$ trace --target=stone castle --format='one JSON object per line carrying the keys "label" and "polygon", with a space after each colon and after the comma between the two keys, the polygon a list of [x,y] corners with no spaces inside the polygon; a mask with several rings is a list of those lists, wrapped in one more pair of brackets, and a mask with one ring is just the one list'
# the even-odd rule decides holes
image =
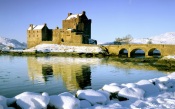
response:
{"label": "stone castle", "polygon": [[68,13],[68,15],[66,19],[62,21],[62,29],[60,29],[57,27],[54,29],[49,29],[47,26],[47,24],[40,25],[36,25],[30,24],[30,25],[27,31],[27,47],[30,48],[42,43],[57,44],[90,44],[88,43],[93,42],[97,43],[96,41],[91,39],[91,19],[88,19],[84,10],[81,14],[76,14]]}

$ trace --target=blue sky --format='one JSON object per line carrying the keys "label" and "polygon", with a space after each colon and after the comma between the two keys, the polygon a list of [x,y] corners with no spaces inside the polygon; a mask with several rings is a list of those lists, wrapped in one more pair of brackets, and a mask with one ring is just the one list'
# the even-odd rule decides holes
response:
{"label": "blue sky", "polygon": [[74,14],[81,13],[86,10],[86,14],[90,20],[92,18],[92,34],[91,32],[92,39],[96,39],[99,43],[106,42],[114,41],[116,37],[123,37],[129,34],[136,38],[146,38],[152,36],[159,35],[163,33],[170,32],[175,32],[175,0],[0,0],[0,36],[10,38],[16,39],[22,42],[26,42],[26,38],[27,36],[26,31],[30,24],[42,24],[47,23],[47,25],[51,30],[57,26],[62,29],[62,20],[66,18],[69,11]]}

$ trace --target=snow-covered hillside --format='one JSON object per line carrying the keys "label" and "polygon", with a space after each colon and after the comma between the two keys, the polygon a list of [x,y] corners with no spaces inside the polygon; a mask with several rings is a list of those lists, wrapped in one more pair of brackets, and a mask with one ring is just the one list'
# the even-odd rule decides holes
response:
{"label": "snow-covered hillside", "polygon": [[133,39],[131,42],[131,43],[144,44],[152,43],[153,44],[175,44],[175,32],[169,32],[159,35],[148,38],[137,39]]}
{"label": "snow-covered hillside", "polygon": [[14,39],[4,38],[6,37],[0,37],[0,49],[7,47],[20,48],[26,48],[26,43],[22,42],[24,43],[22,43]]}
{"label": "snow-covered hillside", "polygon": [[[168,33],[161,34],[159,35],[146,38],[133,38],[133,40],[129,43],[134,44],[149,44],[147,43],[156,44],[175,44],[175,32],[166,32]],[[106,42],[104,43],[98,45],[115,45],[115,42]]]}

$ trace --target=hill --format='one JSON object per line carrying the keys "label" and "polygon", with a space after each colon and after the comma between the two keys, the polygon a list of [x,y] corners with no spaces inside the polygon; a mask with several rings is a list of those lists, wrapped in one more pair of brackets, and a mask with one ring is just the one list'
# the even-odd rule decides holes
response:
{"label": "hill", "polygon": [[16,49],[21,49],[26,48],[26,43],[22,42],[24,43],[22,43],[14,39],[4,38],[6,37],[0,37],[0,49],[7,47],[12,47]]}
{"label": "hill", "polygon": [[[139,38],[135,38],[129,43],[134,44],[146,44],[150,43],[155,44],[175,44],[175,32],[169,32],[162,34],[155,36],[154,36],[147,38],[143,38],[137,39]],[[108,42],[104,43],[99,45],[113,45],[116,43],[112,42]]]}
{"label": "hill", "polygon": [[159,35],[148,38],[134,39],[130,42],[132,43],[139,44],[148,44],[149,42],[153,44],[175,44],[175,32],[169,32]]}

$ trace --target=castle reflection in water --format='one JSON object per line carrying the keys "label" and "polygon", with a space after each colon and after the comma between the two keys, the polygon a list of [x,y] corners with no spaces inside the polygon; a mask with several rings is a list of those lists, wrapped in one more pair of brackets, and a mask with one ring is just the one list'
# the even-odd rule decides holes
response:
{"label": "castle reflection in water", "polygon": [[62,79],[63,83],[67,89],[67,90],[72,91],[80,89],[83,89],[88,86],[91,86],[91,73],[90,64],[92,64],[100,62],[100,59],[80,58],[76,58],[54,57],[29,57],[27,58],[28,64],[28,74],[30,78],[34,83],[37,82],[45,83],[50,80],[48,79],[51,78]]}

